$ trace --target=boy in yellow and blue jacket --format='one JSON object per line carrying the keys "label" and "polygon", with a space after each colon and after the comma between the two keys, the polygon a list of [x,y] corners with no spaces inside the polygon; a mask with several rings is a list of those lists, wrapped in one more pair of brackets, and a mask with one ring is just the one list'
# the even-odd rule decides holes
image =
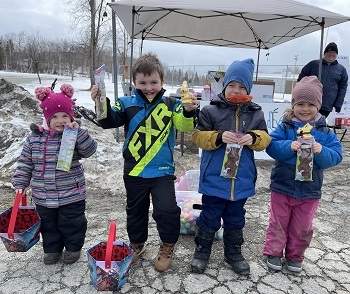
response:
{"label": "boy in yellow and blue jacket", "polygon": [[[269,145],[271,139],[268,134],[263,112],[260,106],[251,101],[253,97],[249,95],[252,87],[254,64],[252,59],[233,62],[227,70],[224,77],[223,92],[200,111],[198,124],[192,137],[197,146],[203,149],[201,159],[200,172],[199,193],[202,193],[202,212],[196,221],[197,227],[195,238],[196,247],[191,265],[192,271],[198,273],[203,273],[207,266],[215,233],[220,227],[222,218],[224,231],[223,236],[225,261],[230,264],[236,273],[242,275],[250,274],[250,266],[241,253],[241,246],[243,242],[243,228],[245,224],[245,210],[244,206],[248,198],[255,195],[255,183],[257,176],[257,171],[254,158],[254,150],[261,151]],[[222,168],[227,144],[236,144],[241,148],[239,161],[234,178],[222,176]]]}

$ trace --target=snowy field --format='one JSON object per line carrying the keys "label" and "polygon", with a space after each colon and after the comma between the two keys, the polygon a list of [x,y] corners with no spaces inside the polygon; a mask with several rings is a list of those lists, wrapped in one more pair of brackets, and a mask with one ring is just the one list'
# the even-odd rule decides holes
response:
{"label": "snowy field", "polygon": [[[22,86],[33,95],[36,87],[46,86],[50,86],[56,77],[57,81],[55,91],[58,91],[61,84],[66,83],[71,84],[75,90],[74,98],[77,98],[77,104],[90,109],[94,109],[94,104],[90,97],[90,93],[88,90],[90,86],[90,82],[89,78],[81,76],[74,77],[73,82],[69,76],[62,76],[43,74],[40,75],[42,81],[40,85],[36,74],[12,72],[0,71],[0,78],[4,78],[15,84]],[[114,86],[111,74],[110,77],[105,79],[106,89],[108,98],[114,97]],[[277,102],[290,101],[290,94],[274,93],[274,100]],[[164,85],[164,89],[166,89],[165,95],[176,93],[177,87],[173,87],[168,85]],[[124,93],[121,80],[119,80],[117,96],[124,96]],[[195,86],[194,90],[201,93],[203,88]]]}
{"label": "snowy field", "polygon": [[[90,91],[88,90],[90,86],[90,79],[86,77],[80,76],[74,77],[73,82],[70,76],[62,76],[43,74],[40,75],[41,79],[41,84],[39,84],[39,80],[37,74],[10,72],[0,71],[0,78],[3,78],[15,84],[23,87],[30,93],[34,95],[34,92],[37,87],[49,87],[57,77],[56,88],[55,86],[55,92],[59,91],[61,85],[65,83],[72,85],[75,90],[74,98],[78,99],[77,100],[77,104],[85,107],[90,109],[94,109],[94,103],[90,97]],[[105,82],[106,86],[107,96],[108,97],[113,99],[114,95],[114,85],[110,74],[110,78],[105,77]],[[175,88],[164,84],[164,89],[166,89],[166,95],[169,95],[171,93],[176,93],[177,87]],[[123,88],[120,80],[118,86],[118,96],[124,96]],[[197,89],[195,90],[201,91],[201,89]]]}
{"label": "snowy field", "polygon": [[[62,84],[67,83],[72,85],[75,90],[73,97],[77,99],[76,104],[94,110],[94,103],[90,97],[90,80],[85,77],[77,77],[72,81],[69,77],[52,75],[41,75],[42,84],[39,84],[38,77],[34,74],[26,74],[0,71],[0,79],[3,78],[7,81],[22,87],[27,91],[24,91],[17,87],[11,93],[1,94],[0,125],[0,168],[2,172],[0,179],[0,185],[10,186],[10,180],[16,166],[16,161],[20,154],[23,142],[30,131],[29,128],[30,123],[35,123],[39,124],[42,122],[41,113],[37,106],[39,103],[33,96],[32,99],[26,99],[28,93],[34,95],[36,87],[50,87],[53,81],[57,78],[55,92],[59,91]],[[123,128],[115,129],[103,130],[85,119],[81,119],[82,127],[87,128],[92,136],[97,140],[98,144],[97,152],[90,158],[81,160],[84,164],[86,179],[97,187],[108,186],[112,191],[123,190],[122,175],[123,158],[121,152],[124,137]],[[199,166],[199,160],[198,156],[187,152],[182,157],[180,151],[180,146],[176,146],[175,156],[177,160],[177,170],[180,175],[185,171],[191,169],[197,169]],[[107,96],[114,99],[114,85],[111,79],[105,78]],[[168,93],[175,93],[176,89],[170,87],[164,86]],[[122,85],[119,82],[118,92],[120,97],[123,95]],[[194,157],[190,161],[189,157]]]}

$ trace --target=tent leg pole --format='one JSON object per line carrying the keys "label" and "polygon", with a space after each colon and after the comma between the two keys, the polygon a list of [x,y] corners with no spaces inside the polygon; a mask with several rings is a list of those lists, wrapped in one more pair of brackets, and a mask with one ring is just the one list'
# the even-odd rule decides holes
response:
{"label": "tent leg pole", "polygon": [[259,68],[260,56],[261,44],[261,40],[259,40],[258,56],[257,63],[256,76],[255,80],[258,81],[258,72]]}
{"label": "tent leg pole", "polygon": [[[112,8],[112,23],[113,43],[113,76],[115,101],[115,103],[118,97],[118,64],[117,53],[116,46],[117,48],[116,41],[116,16],[114,11]],[[117,128],[115,138],[117,143],[118,142],[119,144],[119,128]],[[112,2],[115,2],[115,0],[112,0]]]}
{"label": "tent leg pole", "polygon": [[319,61],[318,78],[321,82],[322,67],[322,63],[323,49],[324,30],[325,20],[325,19],[323,16],[321,24],[321,35],[320,50]]}
{"label": "tent leg pole", "polygon": [[132,28],[131,41],[131,45],[130,62],[130,66],[129,83],[129,94],[131,97],[132,91],[132,84],[131,86],[132,78],[132,73],[133,57],[133,53],[134,35],[134,23],[136,10],[135,12],[135,6],[133,6],[132,13]]}

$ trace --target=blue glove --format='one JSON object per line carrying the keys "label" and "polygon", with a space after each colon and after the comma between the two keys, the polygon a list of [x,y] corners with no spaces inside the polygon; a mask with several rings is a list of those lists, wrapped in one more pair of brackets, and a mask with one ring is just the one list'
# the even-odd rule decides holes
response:
{"label": "blue glove", "polygon": [[339,107],[335,107],[335,110],[338,114],[341,110],[341,108]]}

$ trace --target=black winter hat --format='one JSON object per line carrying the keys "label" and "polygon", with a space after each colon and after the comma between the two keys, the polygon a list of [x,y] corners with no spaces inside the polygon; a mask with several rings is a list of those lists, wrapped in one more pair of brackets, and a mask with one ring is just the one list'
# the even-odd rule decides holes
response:
{"label": "black winter hat", "polygon": [[337,45],[333,42],[329,43],[326,47],[324,51],[324,55],[326,52],[332,51],[335,51],[338,55],[338,49]]}

